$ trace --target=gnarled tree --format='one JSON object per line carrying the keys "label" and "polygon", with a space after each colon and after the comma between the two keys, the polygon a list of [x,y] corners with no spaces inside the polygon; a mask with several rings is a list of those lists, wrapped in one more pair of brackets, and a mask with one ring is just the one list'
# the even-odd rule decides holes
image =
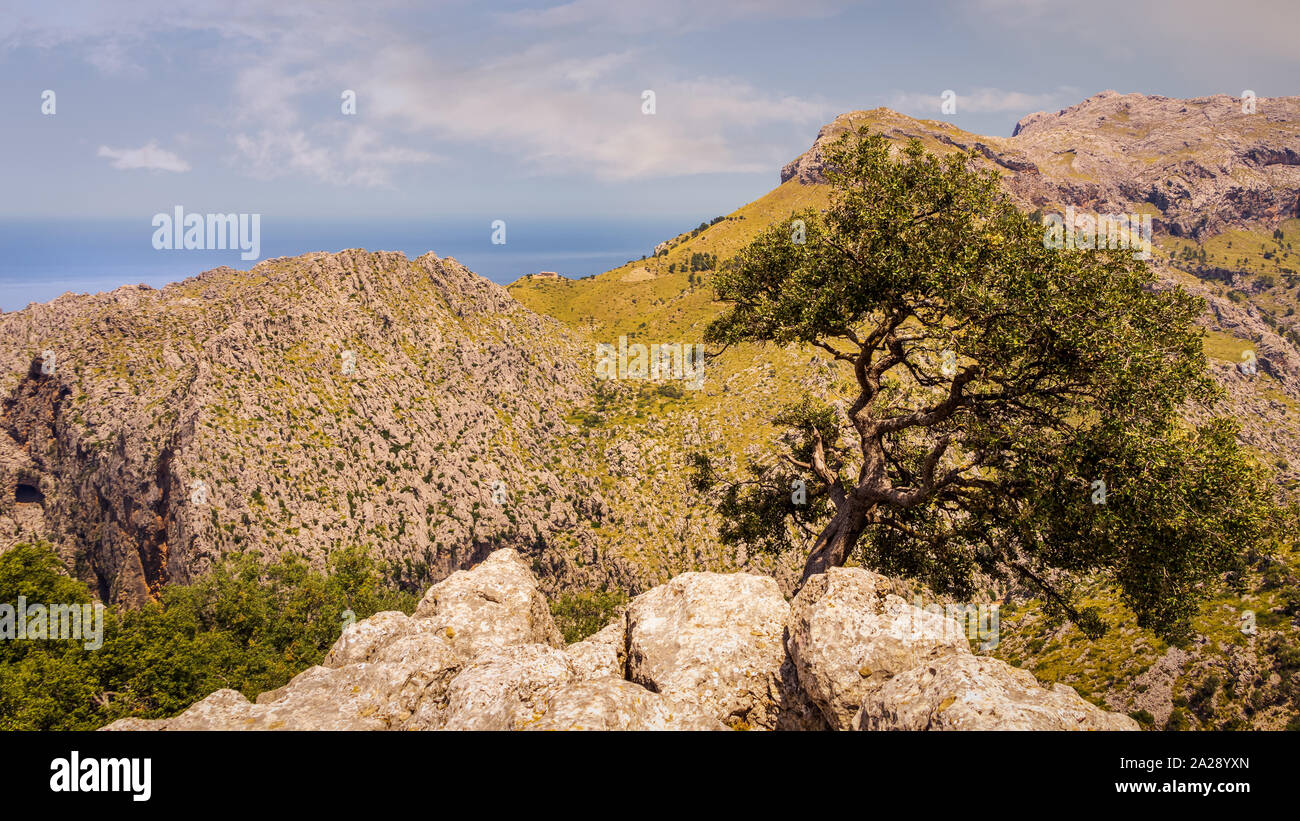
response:
{"label": "gnarled tree", "polygon": [[[714,278],[718,297],[730,305],[706,330],[709,343],[806,343],[827,352],[852,386],[836,403],[810,397],[787,408],[777,421],[792,431],[783,461],[723,486],[724,539],[762,548],[809,550],[803,578],[843,563],[856,549],[867,566],[920,579],[942,593],[970,594],[980,579],[1016,577],[1091,634],[1099,630],[1096,619],[1072,604],[1071,586],[1086,575],[1108,574],[1141,623],[1171,637],[1184,629],[1200,597],[1274,538],[1281,515],[1263,470],[1239,448],[1231,420],[1185,423],[1182,409],[1213,406],[1219,390],[1207,373],[1200,332],[1193,324],[1204,305],[1180,288],[1156,288],[1153,271],[1132,249],[1060,250],[1045,247],[1043,226],[1022,213],[1001,191],[995,173],[979,170],[970,155],[931,156],[915,141],[903,148],[866,131],[847,135],[827,151],[825,163],[834,194],[826,212],[805,211],[763,233]],[[720,484],[706,455],[696,456],[700,487]]]}

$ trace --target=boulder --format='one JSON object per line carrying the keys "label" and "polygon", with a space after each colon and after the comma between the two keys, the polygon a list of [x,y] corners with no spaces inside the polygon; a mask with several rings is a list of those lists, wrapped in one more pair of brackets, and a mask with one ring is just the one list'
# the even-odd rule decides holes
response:
{"label": "boulder", "polygon": [[896,675],[882,687],[868,694],[853,721],[853,728],[861,730],[1138,730],[1139,724],[1127,716],[1104,710],[1080,698],[1074,690],[1060,683],[1046,688],[1029,672],[993,658],[952,654]]}
{"label": "boulder", "polygon": [[535,643],[563,647],[563,639],[551,616],[547,601],[538,589],[536,580],[529,566],[515,550],[506,548],[494,551],[481,563],[470,570],[457,571],[429,589],[417,607],[413,619],[425,621],[434,631],[442,631],[461,655],[468,659],[489,648]]}
{"label": "boulder", "polygon": [[696,704],[704,713],[733,726],[775,728],[780,709],[783,680],[779,672],[786,659],[783,636],[790,610],[773,578],[742,573],[729,574],[688,572],[635,598],[627,609],[627,678],[676,701]]}
{"label": "boulder", "polygon": [[340,637],[331,648],[322,664],[327,667],[339,667],[349,664],[370,661],[376,652],[398,637],[416,631],[420,626],[404,613],[397,611],[383,611],[345,627]]}
{"label": "boulder", "polygon": [[192,705],[179,715],[171,718],[154,720],[134,718],[123,718],[100,729],[105,731],[176,730],[217,730],[240,729],[237,725],[247,718],[248,711],[252,704],[238,691],[231,689],[220,689]]}
{"label": "boulder", "polygon": [[446,720],[442,728],[450,730],[517,730],[534,721],[544,712],[546,702],[553,693],[575,677],[574,663],[565,652],[543,644],[529,644],[517,646],[490,649],[481,654],[450,682]]}
{"label": "boulder", "polygon": [[860,568],[832,568],[826,573],[810,577],[793,601],[787,645],[801,687],[834,729],[849,729],[865,697],[899,673],[948,655],[970,655],[969,644],[960,625],[952,619],[914,607],[890,592],[888,578]]}
{"label": "boulder", "polygon": [[726,730],[726,726],[713,717],[702,712],[696,704],[678,702],[629,681],[609,677],[600,679],[572,682],[552,695],[537,718],[521,727],[526,730]]}
{"label": "boulder", "polygon": [[597,678],[610,676],[622,678],[626,669],[627,649],[627,627],[625,618],[621,618],[586,639],[569,645],[566,649],[576,668],[578,677],[586,679]]}

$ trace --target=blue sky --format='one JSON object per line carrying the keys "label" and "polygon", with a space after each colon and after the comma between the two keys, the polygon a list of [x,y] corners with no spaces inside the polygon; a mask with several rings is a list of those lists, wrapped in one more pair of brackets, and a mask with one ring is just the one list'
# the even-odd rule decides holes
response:
{"label": "blue sky", "polygon": [[[0,161],[5,183],[0,218],[144,218],[178,204],[197,212],[253,212],[298,219],[413,220],[469,215],[568,218],[681,218],[684,227],[752,200],[777,184],[780,166],[806,148],[822,125],[840,112],[884,105],[982,133],[1007,135],[1018,118],[1034,110],[1056,110],[1106,88],[1188,97],[1253,89],[1260,96],[1300,94],[1300,5],[1291,0],[1256,3],[982,0],[959,3],[845,3],[821,0],[714,3],[699,0],[577,0],[568,3],[400,2],[335,3],[327,0],[66,2],[7,0],[0,21]],[[956,114],[941,115],[939,94],[949,88],[959,94]],[[356,91],[357,115],[341,114],[341,94]],[[56,114],[41,114],[42,91],[56,93]],[[642,114],[642,91],[655,91],[656,114]]]}

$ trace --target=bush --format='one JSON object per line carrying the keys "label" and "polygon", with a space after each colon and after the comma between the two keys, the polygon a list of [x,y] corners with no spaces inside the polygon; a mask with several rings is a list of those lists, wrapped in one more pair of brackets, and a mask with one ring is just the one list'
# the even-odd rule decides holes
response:
{"label": "bush", "polygon": [[[284,685],[293,675],[320,662],[341,631],[348,609],[359,620],[381,610],[413,611],[417,597],[390,586],[380,565],[358,547],[335,552],[323,574],[295,555],[264,565],[250,554],[232,554],[218,561],[209,574],[191,584],[165,587],[160,600],[136,609],[110,608],[104,614],[103,647],[88,651],[81,640],[0,641],[0,729],[94,729],[122,717],[154,718],[173,715],[219,688],[233,688],[249,696]],[[15,603],[20,594],[30,603],[90,602],[94,600],[85,584],[68,577],[49,545],[18,545],[0,557],[0,602]]]}
{"label": "bush", "polygon": [[1187,717],[1186,711],[1181,708],[1176,708],[1171,713],[1165,727],[1165,731],[1184,731],[1190,729],[1190,722]]}
{"label": "bush", "polygon": [[564,594],[550,603],[551,612],[567,643],[579,641],[597,632],[615,619],[628,600],[627,594],[622,591],[606,591],[602,590]]}
{"label": "bush", "polygon": [[1145,728],[1149,728],[1155,724],[1155,718],[1148,710],[1138,710],[1129,713],[1129,716]]}

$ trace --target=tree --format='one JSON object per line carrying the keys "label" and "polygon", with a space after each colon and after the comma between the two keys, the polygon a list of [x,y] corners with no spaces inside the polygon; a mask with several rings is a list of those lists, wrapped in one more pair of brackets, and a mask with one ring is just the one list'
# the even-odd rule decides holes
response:
{"label": "tree", "polygon": [[1075,583],[1100,573],[1113,581],[1140,622],[1172,638],[1184,630],[1198,600],[1228,572],[1242,569],[1252,551],[1266,549],[1282,521],[1262,468],[1238,447],[1232,421],[1209,417],[1198,426],[1183,422],[1180,408],[1210,409],[1220,391],[1209,376],[1195,320],[1204,304],[1180,288],[1156,289],[1152,270],[1126,250],[1051,249],[1041,227],[1016,208],[999,187],[997,174],[977,169],[972,155],[931,156],[914,140],[901,149],[865,129],[841,139],[825,153],[833,200],[826,212],[804,211],[762,233],[714,278],[714,288],[728,307],[705,331],[709,343],[804,343],[824,350],[848,376],[850,388],[839,403],[808,397],[787,407],[775,421],[789,429],[790,450],[775,464],[752,464],[746,478],[723,483],[706,453],[695,455],[697,487],[721,489],[722,539],[766,550],[807,549],[803,579],[844,563],[855,551],[867,566],[920,579],[942,594],[971,595],[983,579],[1017,580],[1039,591],[1049,606],[1095,636],[1101,624],[1073,600]]}

